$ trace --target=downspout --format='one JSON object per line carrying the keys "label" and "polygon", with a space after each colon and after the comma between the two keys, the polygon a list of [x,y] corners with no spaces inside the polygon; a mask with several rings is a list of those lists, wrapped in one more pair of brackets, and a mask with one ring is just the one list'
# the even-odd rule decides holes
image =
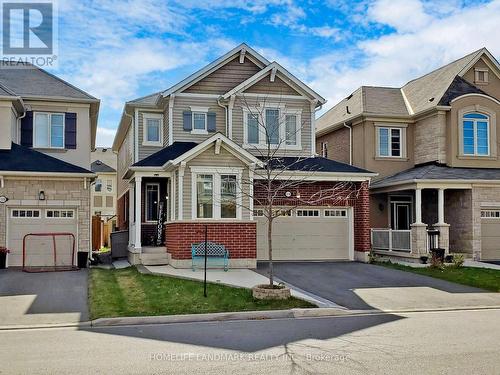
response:
{"label": "downspout", "polygon": [[346,122],[343,123],[344,127],[345,127],[349,129],[349,164],[352,165],[353,154],[352,147],[352,126],[347,124]]}
{"label": "downspout", "polygon": [[225,122],[226,136],[228,136],[228,130],[229,132],[228,125],[228,107],[220,103],[221,96],[217,99],[217,103],[220,107],[224,108],[225,112]]}
{"label": "downspout", "polygon": [[20,96],[19,98],[18,98],[22,106],[24,111],[22,115],[18,117],[17,118],[16,134],[16,138],[18,138],[19,144],[21,143],[20,136],[21,132],[20,127],[20,123],[22,119],[26,117],[27,113],[27,110],[25,105],[24,102]]}

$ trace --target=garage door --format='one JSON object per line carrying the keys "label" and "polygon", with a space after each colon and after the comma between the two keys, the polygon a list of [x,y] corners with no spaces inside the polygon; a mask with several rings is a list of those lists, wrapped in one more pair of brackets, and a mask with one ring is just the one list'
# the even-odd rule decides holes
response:
{"label": "garage door", "polygon": [[[8,257],[8,266],[23,266],[23,239],[26,234],[31,233],[72,233],[76,239],[77,233],[77,225],[76,210],[72,208],[35,208],[15,207],[9,209],[8,218],[8,247],[11,251]],[[56,253],[55,260],[56,264],[54,264],[54,249],[52,237],[47,236],[39,237],[33,237],[29,236],[26,242],[26,266],[50,267],[55,265],[60,266],[67,266],[72,264],[72,239],[70,236],[56,237]]]}
{"label": "garage door", "polygon": [[481,260],[500,260],[500,209],[491,209],[485,210],[484,208],[481,212],[481,245],[482,243],[481,256]]}
{"label": "garage door", "polygon": [[[351,250],[352,245],[351,214],[351,209],[332,209],[304,208],[286,212],[287,216],[276,218],[273,227],[273,260],[352,260]],[[268,260],[267,231],[267,219],[261,216],[263,211],[255,210],[257,223],[257,260]]]}

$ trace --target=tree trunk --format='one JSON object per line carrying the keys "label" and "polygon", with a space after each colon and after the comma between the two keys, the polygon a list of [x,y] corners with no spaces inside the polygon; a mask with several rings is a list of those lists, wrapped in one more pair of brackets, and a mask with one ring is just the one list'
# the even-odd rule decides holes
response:
{"label": "tree trunk", "polygon": [[273,219],[269,217],[268,222],[268,242],[269,262],[269,278],[270,286],[273,286],[274,284],[273,262],[272,247],[272,231]]}

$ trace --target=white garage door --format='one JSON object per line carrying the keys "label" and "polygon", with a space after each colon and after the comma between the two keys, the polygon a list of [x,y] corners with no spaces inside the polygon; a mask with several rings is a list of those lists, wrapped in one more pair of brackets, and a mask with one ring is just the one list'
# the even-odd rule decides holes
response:
{"label": "white garage door", "polygon": [[[77,238],[77,225],[76,210],[72,208],[35,208],[15,207],[9,209],[8,216],[8,247],[11,251],[8,257],[8,266],[23,266],[23,239],[27,234],[72,233]],[[55,236],[55,242],[56,252],[54,252],[54,239],[50,236],[29,236],[26,240],[26,266],[42,267],[61,266],[68,266],[72,264],[72,249],[73,241],[70,236]],[[75,245],[75,257],[77,249]]]}
{"label": "white garage door", "polygon": [[500,210],[496,209],[483,210],[481,212],[481,245],[482,243],[481,256],[481,260],[500,260]]}
{"label": "white garage door", "polygon": [[[273,227],[273,260],[294,260],[352,260],[352,245],[353,237],[351,214],[351,209],[304,208],[286,212],[288,216],[276,218]],[[255,210],[257,223],[257,260],[268,260],[267,229],[267,219],[258,215],[263,213]]]}

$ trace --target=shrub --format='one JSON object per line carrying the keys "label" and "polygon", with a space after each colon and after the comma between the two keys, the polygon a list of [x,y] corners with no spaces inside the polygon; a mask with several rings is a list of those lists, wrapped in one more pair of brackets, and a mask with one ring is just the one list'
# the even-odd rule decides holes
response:
{"label": "shrub", "polygon": [[430,268],[435,269],[443,270],[444,269],[444,265],[441,258],[435,254],[433,254],[430,263]]}
{"label": "shrub", "polygon": [[454,254],[453,259],[453,267],[458,268],[462,267],[465,259],[464,254]]}

